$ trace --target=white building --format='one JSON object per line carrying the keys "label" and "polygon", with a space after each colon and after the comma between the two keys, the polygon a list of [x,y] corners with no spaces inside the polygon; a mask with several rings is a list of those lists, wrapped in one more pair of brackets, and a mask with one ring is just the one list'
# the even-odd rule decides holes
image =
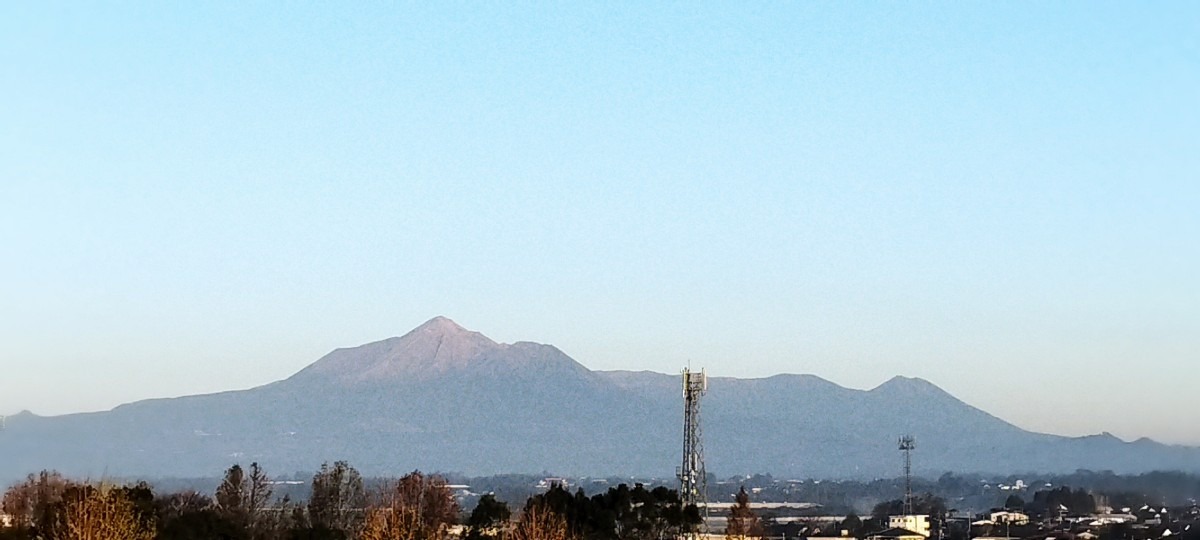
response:
{"label": "white building", "polygon": [[931,534],[931,523],[928,515],[899,515],[895,516],[889,516],[888,527],[894,529],[903,529],[917,533],[928,539]]}
{"label": "white building", "polygon": [[1027,525],[1030,520],[1028,515],[1020,512],[1003,511],[1001,512],[994,512],[990,514],[990,522],[997,524],[1022,525]]}

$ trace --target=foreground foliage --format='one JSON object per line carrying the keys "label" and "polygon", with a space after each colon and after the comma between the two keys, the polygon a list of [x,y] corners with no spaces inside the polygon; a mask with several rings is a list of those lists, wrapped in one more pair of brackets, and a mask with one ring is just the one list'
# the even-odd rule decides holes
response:
{"label": "foreground foliage", "polygon": [[[55,472],[42,472],[8,488],[0,500],[0,510],[11,518],[11,526],[0,528],[0,540],[449,540],[462,512],[445,478],[414,471],[369,493],[359,472],[344,461],[324,464],[311,480],[306,504],[294,504],[288,496],[274,497],[274,482],[257,463],[230,466],[210,496],[192,491],[157,494],[145,483],[122,486],[69,479]],[[508,506],[491,494],[484,495],[466,520],[461,533],[466,540],[660,540],[696,530],[701,520],[696,506],[683,505],[674,489],[620,485],[588,498],[581,489],[572,494],[559,485],[529,498],[515,520]]]}

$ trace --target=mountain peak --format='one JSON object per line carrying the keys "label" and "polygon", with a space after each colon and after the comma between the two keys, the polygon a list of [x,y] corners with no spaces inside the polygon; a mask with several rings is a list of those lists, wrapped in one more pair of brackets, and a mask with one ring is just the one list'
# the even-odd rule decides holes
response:
{"label": "mountain peak", "polygon": [[445,335],[467,334],[474,333],[468,330],[447,317],[441,316],[436,316],[422,324],[410,332],[410,334],[418,332],[427,333],[433,333]]}
{"label": "mountain peak", "polygon": [[415,328],[400,338],[393,338],[394,340],[419,341],[438,340],[438,344],[471,342],[480,347],[490,347],[503,346],[480,333],[464,328],[453,320],[443,316],[436,316]]}
{"label": "mountain peak", "polygon": [[531,374],[562,368],[577,374],[591,373],[554,347],[525,342],[510,344],[498,343],[480,333],[466,329],[449,318],[437,316],[401,336],[351,348],[337,349],[295,375],[294,379],[324,384],[333,381],[343,384],[409,382],[436,379],[452,374],[497,375],[523,370]]}

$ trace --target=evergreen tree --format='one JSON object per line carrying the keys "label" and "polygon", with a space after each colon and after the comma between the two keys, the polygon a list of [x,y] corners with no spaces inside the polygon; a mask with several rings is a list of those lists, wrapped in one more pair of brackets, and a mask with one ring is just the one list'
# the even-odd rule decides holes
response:
{"label": "evergreen tree", "polygon": [[226,470],[222,483],[216,488],[215,497],[218,508],[227,515],[235,516],[239,519],[243,518],[248,488],[244,472],[240,465],[236,464]]}
{"label": "evergreen tree", "polygon": [[511,511],[505,503],[496,499],[494,494],[489,493],[482,496],[466,522],[467,528],[466,540],[490,540],[496,537],[495,532],[506,524],[511,517]]}

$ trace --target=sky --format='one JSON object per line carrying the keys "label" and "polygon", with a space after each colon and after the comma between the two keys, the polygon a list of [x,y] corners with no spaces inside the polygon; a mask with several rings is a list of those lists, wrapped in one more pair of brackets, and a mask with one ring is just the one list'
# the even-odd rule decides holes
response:
{"label": "sky", "polygon": [[689,363],[714,375],[745,377],[808,372],[852,388],[871,388],[896,375],[926,378],[969,403],[1027,429],[1073,436],[1097,433],[1200,445],[1200,4],[1193,2],[382,3],[140,2],[0,3],[0,414],[93,412],[140,399],[248,388],[287,377],[331,350],[397,336],[440,314],[502,342],[552,343],[589,368],[676,372]]}

